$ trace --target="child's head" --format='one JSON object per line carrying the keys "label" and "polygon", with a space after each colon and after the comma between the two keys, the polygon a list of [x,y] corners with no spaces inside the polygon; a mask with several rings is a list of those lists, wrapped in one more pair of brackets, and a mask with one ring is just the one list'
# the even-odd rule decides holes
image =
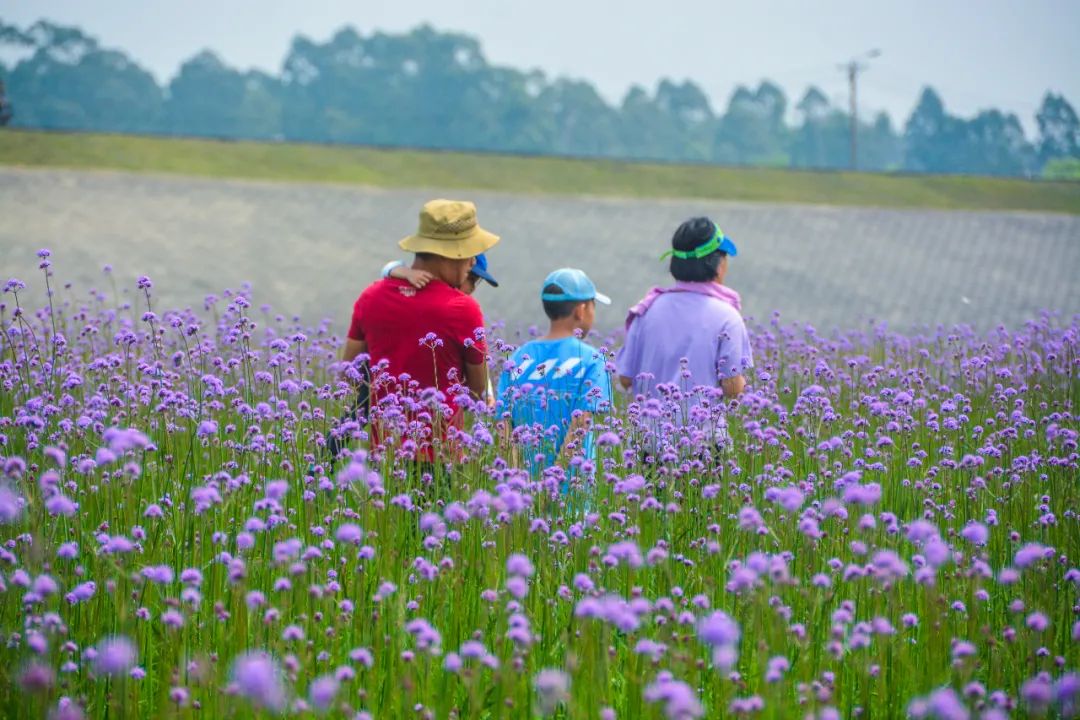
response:
{"label": "child's head", "polygon": [[561,327],[568,330],[580,330],[584,335],[591,330],[595,320],[595,303],[611,304],[610,298],[596,291],[596,287],[583,271],[571,268],[563,268],[550,273],[544,283],[541,295],[544,311],[551,322],[552,327]]}
{"label": "child's head", "polygon": [[460,288],[465,285],[469,274],[472,270],[475,261],[475,257],[461,258],[451,258],[427,252],[419,252],[415,255],[416,261],[413,265],[414,269],[422,269],[454,288]]}
{"label": "child's head", "polygon": [[706,217],[698,217],[686,221],[679,226],[672,238],[672,249],[662,257],[671,256],[670,271],[675,280],[690,282],[722,282],[726,273],[728,256],[735,256],[737,252],[735,245],[712,220]]}
{"label": "child's head", "polygon": [[458,289],[462,292],[469,295],[474,293],[478,285],[481,280],[487,281],[492,287],[498,287],[499,283],[495,279],[489,272],[487,260],[485,254],[481,254],[475,257],[475,263],[471,269],[465,281]]}

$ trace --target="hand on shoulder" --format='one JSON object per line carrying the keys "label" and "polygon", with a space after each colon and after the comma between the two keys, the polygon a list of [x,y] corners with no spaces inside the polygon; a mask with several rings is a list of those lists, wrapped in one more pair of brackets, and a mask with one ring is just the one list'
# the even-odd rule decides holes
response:
{"label": "hand on shoulder", "polygon": [[417,289],[422,289],[436,277],[433,274],[425,270],[420,270],[403,266],[399,266],[391,271],[390,276],[404,280]]}

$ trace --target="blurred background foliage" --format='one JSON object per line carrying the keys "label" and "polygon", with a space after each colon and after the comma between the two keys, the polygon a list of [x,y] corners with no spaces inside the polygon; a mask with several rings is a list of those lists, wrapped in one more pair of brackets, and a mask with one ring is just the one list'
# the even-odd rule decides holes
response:
{"label": "blurred background foliage", "polygon": [[[589,82],[489,64],[476,38],[422,26],[404,34],[375,33],[365,36],[346,26],[323,44],[297,35],[277,75],[233,69],[208,49],[187,60],[165,87],[124,52],[104,47],[81,29],[40,21],[25,30],[0,22],[0,50],[14,61],[0,65],[0,117],[13,127],[383,146],[818,169],[849,167],[849,115],[812,86],[794,104],[776,84],[764,79],[756,88],[739,86],[719,113],[696,83],[661,80],[653,91],[634,85],[616,107],[608,103]],[[1080,119],[1065,97],[1048,91],[1037,114],[1038,137],[1028,139],[1017,115],[989,108],[968,119],[951,115],[937,91],[926,86],[902,127],[883,112],[858,122],[859,170],[966,174],[1073,179],[1080,177]]]}

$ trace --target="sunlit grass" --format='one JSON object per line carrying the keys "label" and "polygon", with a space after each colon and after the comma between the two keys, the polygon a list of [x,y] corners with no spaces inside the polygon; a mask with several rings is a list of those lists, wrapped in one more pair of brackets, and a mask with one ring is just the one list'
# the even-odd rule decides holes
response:
{"label": "sunlit grass", "polygon": [[685,198],[948,209],[1021,210],[1080,213],[1080,183],[973,177],[796,171],[775,169],[665,164],[470,153],[365,148],[361,147],[223,141],[111,135],[49,133],[11,130],[0,131],[0,163],[10,165],[173,173],[221,178],[340,183],[393,187],[464,188],[513,192]]}

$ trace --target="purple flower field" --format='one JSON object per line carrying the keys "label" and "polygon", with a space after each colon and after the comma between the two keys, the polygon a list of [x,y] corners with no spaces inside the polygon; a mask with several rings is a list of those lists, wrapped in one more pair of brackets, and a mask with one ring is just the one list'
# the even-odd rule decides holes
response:
{"label": "purple flower field", "polygon": [[[205,717],[492,718],[938,718],[1075,717],[1080,715],[1080,318],[1044,317],[982,335],[960,327],[915,337],[874,329],[829,335],[779,322],[751,329],[756,364],[741,400],[727,403],[709,388],[668,387],[661,398],[619,397],[614,411],[593,424],[599,456],[531,475],[520,460],[539,428],[500,434],[494,412],[478,404],[452,440],[462,462],[449,467],[414,462],[429,441],[417,416],[438,413],[455,388],[389,398],[373,412],[395,431],[385,447],[369,448],[364,427],[343,418],[353,392],[339,374],[340,333],[254,307],[245,289],[207,298],[196,311],[156,308],[151,279],[140,279],[138,307],[118,303],[116,293],[60,286],[44,249],[37,284],[48,285],[50,305],[36,310],[18,305],[24,282],[7,280],[0,304],[0,715],[33,718]],[[491,368],[496,373],[522,337],[493,330]],[[349,456],[332,467],[325,447],[331,436],[345,440]],[[595,337],[594,343],[613,351],[618,339]]]}

